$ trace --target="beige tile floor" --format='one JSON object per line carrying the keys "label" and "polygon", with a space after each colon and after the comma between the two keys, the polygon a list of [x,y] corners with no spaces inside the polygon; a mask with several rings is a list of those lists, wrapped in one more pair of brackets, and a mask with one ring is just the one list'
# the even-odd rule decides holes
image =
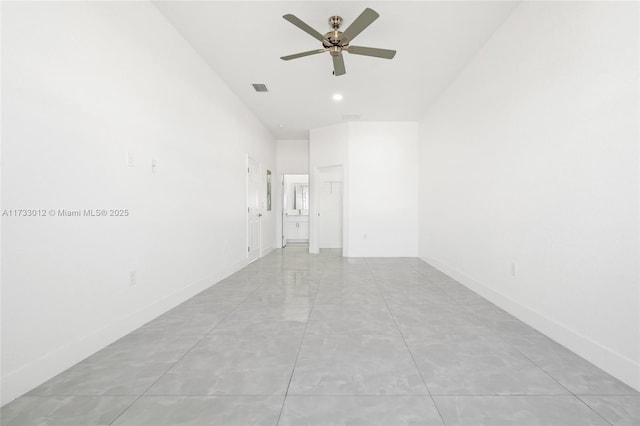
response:
{"label": "beige tile floor", "polygon": [[196,425],[247,426],[358,425],[367,426],[443,425],[534,426],[640,425],[640,394],[418,259],[345,259],[336,250],[310,256],[304,247],[289,247],[266,256],[57,376],[1,409],[2,425],[102,425],[161,426]]}

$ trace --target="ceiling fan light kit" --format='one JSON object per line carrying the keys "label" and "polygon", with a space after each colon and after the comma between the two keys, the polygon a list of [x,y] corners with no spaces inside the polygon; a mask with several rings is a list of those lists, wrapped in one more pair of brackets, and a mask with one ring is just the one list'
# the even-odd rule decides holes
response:
{"label": "ceiling fan light kit", "polygon": [[391,59],[397,54],[395,50],[384,49],[350,45],[351,41],[379,17],[378,13],[367,7],[344,32],[338,30],[344,21],[341,16],[333,16],[329,18],[329,24],[333,30],[323,35],[295,16],[291,14],[284,15],[283,18],[315,38],[322,43],[323,48],[299,53],[281,57],[281,59],[286,61],[316,54],[328,52],[332,58],[334,67],[333,74],[337,76],[346,74],[346,70],[342,53],[344,51],[353,54],[368,56],[387,59]]}

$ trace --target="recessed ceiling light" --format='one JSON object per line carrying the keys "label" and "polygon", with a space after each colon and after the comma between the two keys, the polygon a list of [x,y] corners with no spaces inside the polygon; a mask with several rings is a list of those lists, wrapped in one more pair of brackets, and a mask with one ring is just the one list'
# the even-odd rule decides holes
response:
{"label": "recessed ceiling light", "polygon": [[286,126],[283,124],[279,124],[278,127],[282,129],[283,128]]}
{"label": "recessed ceiling light", "polygon": [[335,93],[334,95],[333,93],[332,99],[337,102],[342,101],[343,99],[343,95],[339,93]]}

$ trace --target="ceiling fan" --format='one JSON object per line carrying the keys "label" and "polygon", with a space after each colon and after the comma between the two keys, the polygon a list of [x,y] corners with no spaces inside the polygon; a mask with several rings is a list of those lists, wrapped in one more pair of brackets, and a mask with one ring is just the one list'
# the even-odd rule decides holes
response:
{"label": "ceiling fan", "polygon": [[284,15],[283,18],[318,40],[322,42],[323,48],[299,53],[281,57],[285,61],[321,53],[328,51],[333,59],[334,75],[339,76],[346,73],[342,52],[345,51],[352,54],[369,56],[388,59],[392,59],[397,54],[395,50],[383,49],[350,45],[351,41],[379,17],[379,14],[370,8],[366,8],[344,32],[338,30],[344,20],[339,16],[333,16],[329,18],[329,24],[333,30],[323,35],[295,16],[291,14]]}

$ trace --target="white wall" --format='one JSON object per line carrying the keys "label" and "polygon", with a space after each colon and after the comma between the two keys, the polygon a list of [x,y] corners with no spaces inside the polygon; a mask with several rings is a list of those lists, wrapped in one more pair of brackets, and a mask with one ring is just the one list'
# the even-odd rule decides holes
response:
{"label": "white wall", "polygon": [[276,217],[275,242],[275,247],[282,247],[282,174],[309,174],[309,140],[276,140],[276,157],[277,169],[273,179],[273,199],[274,213]]}
{"label": "white wall", "polygon": [[416,257],[418,250],[418,209],[419,151],[418,122],[358,122],[350,123],[349,146],[349,192],[348,207],[350,224],[348,232],[349,248],[349,256],[360,257]]}
{"label": "white wall", "polygon": [[278,172],[281,174],[309,174],[309,140],[277,140],[277,162]]}
{"label": "white wall", "polygon": [[[638,4],[629,2],[529,2],[522,3],[430,110],[421,124],[420,256],[607,371],[637,388],[640,384],[639,250],[638,119]],[[511,263],[517,264],[517,276],[511,277]]]}
{"label": "white wall", "polygon": [[315,199],[318,189],[313,179],[320,167],[344,165],[343,203],[344,207],[343,236],[343,255],[353,257],[400,257],[417,255],[418,229],[418,165],[419,161],[418,122],[355,122],[310,130],[311,208],[311,238],[310,249],[317,250],[317,236]]}
{"label": "white wall", "polygon": [[[246,154],[263,162],[263,168],[275,169],[275,143],[268,132],[150,4],[139,2],[79,2],[57,3],[2,2],[2,209],[129,209],[129,217],[2,217],[2,403],[9,401],[225,276],[246,263]],[[266,214],[263,241],[273,242],[275,225],[273,215]],[[126,167],[126,151],[133,153],[134,167]],[[137,284],[129,286],[129,272],[137,270]],[[158,160],[158,173],[151,173],[150,159]]]}

